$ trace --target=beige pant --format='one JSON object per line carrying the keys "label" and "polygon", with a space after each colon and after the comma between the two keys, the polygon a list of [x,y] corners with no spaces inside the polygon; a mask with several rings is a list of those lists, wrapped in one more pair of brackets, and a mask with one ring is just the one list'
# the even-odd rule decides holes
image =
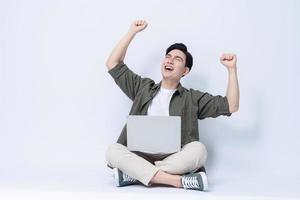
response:
{"label": "beige pant", "polygon": [[164,171],[171,174],[179,174],[181,175],[190,172],[192,172],[203,166],[206,160],[207,156],[207,152],[205,146],[201,142],[195,141],[190,143],[189,143],[182,147],[181,151],[167,156],[162,156],[145,154],[137,152],[132,152],[128,150],[126,146],[116,143],[110,145],[107,150],[106,155],[106,159],[108,163],[111,167],[117,168],[131,177],[139,181],[148,187],[150,181],[156,173],[160,170]]}

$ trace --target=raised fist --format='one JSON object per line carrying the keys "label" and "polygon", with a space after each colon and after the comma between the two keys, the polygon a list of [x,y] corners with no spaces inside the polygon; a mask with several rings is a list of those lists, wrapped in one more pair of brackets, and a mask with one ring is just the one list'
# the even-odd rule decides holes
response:
{"label": "raised fist", "polygon": [[226,54],[222,54],[222,56],[220,58],[220,62],[225,66],[228,68],[232,68],[236,67],[236,65],[237,59],[235,54],[225,53]]}
{"label": "raised fist", "polygon": [[137,20],[135,21],[134,21],[130,27],[130,31],[134,33],[137,33],[145,29],[147,26],[148,25],[146,21],[144,20]]}

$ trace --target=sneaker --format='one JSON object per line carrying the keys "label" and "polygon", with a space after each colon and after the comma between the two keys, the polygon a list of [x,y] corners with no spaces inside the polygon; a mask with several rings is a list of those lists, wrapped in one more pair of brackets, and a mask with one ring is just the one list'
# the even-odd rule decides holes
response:
{"label": "sneaker", "polygon": [[198,173],[193,173],[185,175],[182,176],[181,181],[182,185],[184,189],[190,189],[204,191],[208,190],[208,183],[206,175],[204,172],[200,172]]}
{"label": "sneaker", "polygon": [[206,170],[204,166],[201,167],[197,169],[195,169],[197,170],[193,172],[196,173],[202,172],[207,173]]}
{"label": "sneaker", "polygon": [[113,171],[114,182],[115,186],[120,187],[128,185],[130,185],[134,184],[138,182],[137,180],[129,176],[121,171],[117,168],[114,168]]}

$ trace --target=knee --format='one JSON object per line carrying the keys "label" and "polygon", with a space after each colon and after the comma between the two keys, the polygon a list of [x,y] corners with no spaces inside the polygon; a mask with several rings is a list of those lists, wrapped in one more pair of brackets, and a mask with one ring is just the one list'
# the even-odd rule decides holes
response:
{"label": "knee", "polygon": [[118,143],[112,143],[114,144],[110,144],[107,149],[105,155],[106,161],[109,162],[107,163],[111,165],[111,164],[113,161],[115,157],[115,156],[120,149],[125,148],[126,148],[125,146]]}
{"label": "knee", "polygon": [[207,158],[207,150],[204,144],[198,141],[194,141],[189,144],[193,152],[194,158],[196,162],[199,167],[203,165],[204,165],[205,162]]}
{"label": "knee", "polygon": [[195,152],[197,152],[197,155],[200,157],[206,156],[207,154],[207,150],[204,144],[200,142],[196,141],[192,143],[194,144],[193,145],[195,149]]}

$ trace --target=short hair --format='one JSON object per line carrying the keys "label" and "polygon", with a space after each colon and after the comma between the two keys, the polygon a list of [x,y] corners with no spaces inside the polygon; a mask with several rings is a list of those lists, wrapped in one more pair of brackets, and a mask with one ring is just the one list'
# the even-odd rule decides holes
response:
{"label": "short hair", "polygon": [[192,55],[188,52],[186,45],[182,43],[175,43],[173,44],[167,48],[166,53],[166,55],[171,51],[175,49],[182,51],[186,56],[186,61],[185,66],[189,68],[189,70],[191,70],[193,63],[193,59]]}

